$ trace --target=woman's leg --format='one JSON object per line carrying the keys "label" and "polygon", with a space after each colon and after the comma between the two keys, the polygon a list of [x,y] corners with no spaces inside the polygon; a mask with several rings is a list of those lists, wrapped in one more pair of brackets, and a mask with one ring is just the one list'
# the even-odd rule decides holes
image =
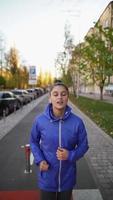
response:
{"label": "woman's leg", "polygon": [[40,190],[40,200],[56,200],[56,192],[50,192],[42,190]]}
{"label": "woman's leg", "polygon": [[72,190],[67,191],[59,192],[57,194],[57,200],[72,200]]}

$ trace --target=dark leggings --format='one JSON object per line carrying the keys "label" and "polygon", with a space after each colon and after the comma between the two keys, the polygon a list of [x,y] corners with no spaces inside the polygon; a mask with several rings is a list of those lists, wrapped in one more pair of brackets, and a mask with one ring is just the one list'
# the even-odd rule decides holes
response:
{"label": "dark leggings", "polygon": [[40,192],[40,200],[71,200],[72,198],[72,190],[60,192],[50,192],[42,190]]}

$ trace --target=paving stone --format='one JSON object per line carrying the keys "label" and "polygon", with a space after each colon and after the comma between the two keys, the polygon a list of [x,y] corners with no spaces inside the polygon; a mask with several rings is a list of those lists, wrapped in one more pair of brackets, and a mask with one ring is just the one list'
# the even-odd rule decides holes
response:
{"label": "paving stone", "polygon": [[98,189],[94,189],[88,190],[84,189],[86,190],[74,190],[73,193],[73,200],[103,200],[103,199],[99,190]]}

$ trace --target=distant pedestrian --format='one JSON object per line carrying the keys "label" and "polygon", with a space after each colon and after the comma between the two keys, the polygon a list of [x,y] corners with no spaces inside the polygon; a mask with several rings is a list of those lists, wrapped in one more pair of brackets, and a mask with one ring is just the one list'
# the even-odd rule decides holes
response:
{"label": "distant pedestrian", "polygon": [[49,99],[50,102],[43,113],[36,117],[31,130],[30,144],[31,150],[34,156],[36,165],[39,167],[38,174],[38,185],[40,189],[40,200],[71,200],[72,194],[72,190],[76,183],[76,161],[80,159],[84,155],[88,149],[88,143],[86,130],[82,120],[72,112],[70,107],[67,105],[68,101],[69,93],[67,86],[60,82],[54,84],[50,90]]}

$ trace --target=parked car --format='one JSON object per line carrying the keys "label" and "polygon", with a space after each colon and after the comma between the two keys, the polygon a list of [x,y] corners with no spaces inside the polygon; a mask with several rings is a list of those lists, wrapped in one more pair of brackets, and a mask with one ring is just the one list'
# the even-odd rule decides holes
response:
{"label": "parked car", "polygon": [[21,104],[22,107],[24,104],[24,97],[18,94],[18,93],[15,89],[10,91],[20,100]]}
{"label": "parked car", "polygon": [[13,92],[14,94],[20,96],[22,99],[23,97],[23,104],[27,104],[27,103],[31,102],[32,98],[26,90],[20,89],[14,89]]}
{"label": "parked car", "polygon": [[3,116],[4,111],[6,116],[10,113],[14,111],[15,109],[19,109],[21,107],[21,103],[19,99],[17,99],[19,98],[15,96],[12,92],[8,91],[0,91],[0,116]]}
{"label": "parked car", "polygon": [[44,94],[44,90],[40,87],[36,87],[38,88],[34,88],[37,93],[37,96],[40,96]]}
{"label": "parked car", "polygon": [[30,101],[29,101],[30,103],[33,99],[34,101],[34,95],[30,93],[26,90],[24,89],[20,89],[27,97],[28,95],[28,97]]}
{"label": "parked car", "polygon": [[35,89],[31,88],[25,90],[29,93],[29,94],[33,96],[33,99],[36,99],[38,97],[36,92]]}

